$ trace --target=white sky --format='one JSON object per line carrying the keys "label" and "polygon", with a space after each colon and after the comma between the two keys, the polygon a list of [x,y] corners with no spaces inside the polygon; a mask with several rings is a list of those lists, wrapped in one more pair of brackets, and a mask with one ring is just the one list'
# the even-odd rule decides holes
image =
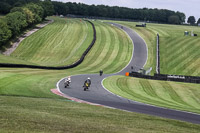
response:
{"label": "white sky", "polygon": [[[98,5],[100,4],[112,6],[119,6],[133,8],[143,8],[145,7],[150,8],[167,9],[175,11],[179,11],[185,13],[186,17],[193,16],[195,16],[196,22],[200,17],[200,0],[51,0],[53,1],[70,2],[74,2],[78,3],[78,2],[87,4],[91,5],[92,4]],[[186,20],[187,22],[187,19]]]}

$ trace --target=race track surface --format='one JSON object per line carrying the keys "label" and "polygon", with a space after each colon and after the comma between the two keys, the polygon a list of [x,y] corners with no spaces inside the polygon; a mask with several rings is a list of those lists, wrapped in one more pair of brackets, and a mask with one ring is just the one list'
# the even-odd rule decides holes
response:
{"label": "race track surface", "polygon": [[[107,77],[117,75],[125,75],[126,72],[128,72],[132,71],[131,66],[133,66],[133,71],[137,71],[145,65],[147,58],[147,47],[143,39],[136,33],[131,29],[121,25],[113,23],[109,23],[112,25],[122,29],[128,34],[133,42],[134,48],[133,56],[129,64],[121,71],[115,74],[103,74],[103,77],[98,74],[92,74],[80,75],[72,76],[71,78],[72,82],[68,88],[64,88],[64,79],[60,80],[57,85],[58,88],[60,92],[72,99],[74,98],[82,100],[88,102],[98,104],[128,111],[141,113],[148,114],[156,116],[184,121],[200,124],[200,115],[192,113],[180,111],[169,109],[158,107],[141,103],[117,96],[117,95],[113,94],[107,90],[102,86],[102,81]],[[82,86],[83,86],[84,81],[89,77],[90,77],[92,82],[91,86],[88,91],[84,91]]]}

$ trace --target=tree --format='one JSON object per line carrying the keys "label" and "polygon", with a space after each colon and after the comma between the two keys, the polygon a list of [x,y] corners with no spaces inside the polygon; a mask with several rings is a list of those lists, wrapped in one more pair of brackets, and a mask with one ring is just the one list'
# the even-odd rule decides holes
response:
{"label": "tree", "polygon": [[11,5],[9,5],[9,4],[4,2],[0,2],[0,13],[5,14],[9,13],[10,9],[11,9]]}
{"label": "tree", "polygon": [[12,35],[10,30],[9,30],[8,26],[5,21],[1,19],[0,22],[0,46],[1,46],[9,40]]}
{"label": "tree", "polygon": [[197,22],[197,24],[200,24],[200,17]]}
{"label": "tree", "polygon": [[196,21],[194,16],[191,16],[189,17],[187,22],[191,24],[189,25],[194,25]]}
{"label": "tree", "polygon": [[23,10],[23,11],[26,16],[26,20],[29,25],[33,24],[34,20],[34,13],[33,15],[32,10],[31,12],[28,8],[24,7]]}
{"label": "tree", "polygon": [[33,13],[34,23],[37,23],[42,21],[44,14],[44,9],[40,6],[36,4],[30,3],[31,4],[27,4],[25,7],[27,8]]}
{"label": "tree", "polygon": [[54,14],[57,15],[66,15],[68,11],[68,6],[64,4],[61,2],[53,1],[52,3],[54,7],[54,12],[55,10]]}
{"label": "tree", "polygon": [[28,25],[26,21],[26,16],[22,13],[18,11],[12,13],[10,13],[6,15],[5,19],[9,28],[12,32],[13,35],[18,35],[21,31],[21,30],[27,26]]}
{"label": "tree", "polygon": [[186,18],[185,14],[181,12],[176,12],[176,15],[178,15],[181,23],[184,23]]}
{"label": "tree", "polygon": [[[146,8],[140,9],[134,9],[122,7],[114,6],[113,7],[102,5],[88,5],[80,3],[76,3],[68,2],[67,3],[57,2],[53,1],[52,3],[53,3],[55,11],[55,14],[60,14],[64,15],[68,14],[79,15],[87,16],[106,17],[113,18],[130,19],[148,21],[152,21],[162,23],[168,23],[169,21],[169,17],[171,16],[178,16],[178,19],[177,17],[174,17],[174,19],[176,18],[177,21],[172,23],[176,23],[180,24],[184,22],[185,22],[185,14],[180,12],[175,12],[170,10],[162,9],[150,9]],[[171,24],[172,22],[171,18],[170,18]],[[178,21],[179,18],[179,23]]]}
{"label": "tree", "polygon": [[180,20],[179,16],[175,15],[171,16],[168,18],[168,23],[173,24],[180,24]]}
{"label": "tree", "polygon": [[1,14],[5,14],[9,13],[12,8],[17,7],[21,7],[29,3],[37,3],[38,4],[42,1],[44,0],[0,0],[0,12]]}
{"label": "tree", "polygon": [[24,7],[17,7],[13,8],[10,12],[12,12],[10,13],[18,11],[19,12],[23,13],[26,17],[26,21],[28,24],[29,25],[33,24],[34,20],[34,13],[33,15],[32,10],[31,12],[28,8]]}
{"label": "tree", "polygon": [[41,2],[41,6],[42,6],[44,10],[44,14],[43,19],[48,16],[50,16],[54,14],[54,7],[51,1],[49,0],[45,0]]}

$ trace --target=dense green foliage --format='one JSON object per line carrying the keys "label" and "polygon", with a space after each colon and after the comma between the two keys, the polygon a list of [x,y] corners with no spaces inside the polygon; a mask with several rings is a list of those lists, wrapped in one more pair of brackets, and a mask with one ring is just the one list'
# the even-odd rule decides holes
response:
{"label": "dense green foliage", "polygon": [[137,101],[153,105],[164,107],[181,110],[192,112],[194,112],[200,114],[200,102],[199,104],[200,96],[200,85],[198,84],[181,83],[177,82],[160,81],[154,80],[150,80],[134,78],[130,77],[118,76],[113,76],[115,77],[110,77],[103,81],[106,88],[110,90],[112,92],[123,97]]}
{"label": "dense green foliage", "polygon": [[7,15],[6,15],[5,19],[9,28],[12,32],[13,37],[14,36],[19,34],[22,30],[24,28],[27,26],[26,18],[24,14],[20,12],[16,11],[17,12],[10,13]]}
{"label": "dense green foliage", "polygon": [[5,14],[9,13],[12,8],[17,7],[21,7],[29,3],[40,3],[41,0],[1,0],[0,3],[0,12],[1,14]]}
{"label": "dense green foliage", "polygon": [[174,21],[171,21],[169,22],[169,17],[174,16],[176,16],[177,22],[176,20],[175,24],[180,24],[184,22],[185,22],[185,14],[180,12],[175,12],[170,10],[162,9],[150,9],[146,8],[140,9],[132,9],[123,7],[119,7],[117,6],[111,7],[103,5],[96,5],[98,6],[92,5],[88,5],[80,3],[73,3],[69,2],[67,3],[57,2],[53,1],[52,3],[53,3],[55,11],[55,14],[59,14],[65,15],[69,14],[86,16],[105,17],[113,18],[130,19],[136,20],[151,21],[162,23],[172,23]]}
{"label": "dense green foliage", "polygon": [[[2,20],[5,26],[5,28],[4,29],[0,29],[1,34],[0,35],[0,48],[3,44],[4,45],[9,41],[11,37],[13,38],[20,34],[26,28],[38,23],[45,19],[48,15],[52,15],[54,11],[51,1],[47,0],[43,1],[41,1],[36,4],[32,3],[30,3],[27,1],[23,4],[26,4],[20,7],[15,7],[10,10],[10,14],[9,12]],[[6,4],[9,4],[10,1],[7,1]],[[11,34],[10,36],[10,32],[11,30]],[[2,25],[2,24],[0,25],[1,27]],[[21,0],[20,2],[22,2]],[[27,4],[25,3],[29,3]],[[7,28],[8,26],[8,30]]]}
{"label": "dense green foliage", "polygon": [[0,46],[5,42],[11,37],[11,32],[8,26],[5,21],[4,21],[0,19]]}
{"label": "dense green foliage", "polygon": [[0,1],[0,12],[1,14],[5,14],[9,13],[11,8],[13,7],[7,3]]}
{"label": "dense green foliage", "polygon": [[168,18],[168,22],[171,24],[179,24],[180,23],[179,18],[178,16],[174,15],[172,16],[171,16]]}
{"label": "dense green foliage", "polygon": [[197,24],[200,24],[200,17],[197,22]]}
{"label": "dense green foliage", "polygon": [[192,25],[194,25],[196,21],[194,16],[189,16],[188,21],[186,21]]}

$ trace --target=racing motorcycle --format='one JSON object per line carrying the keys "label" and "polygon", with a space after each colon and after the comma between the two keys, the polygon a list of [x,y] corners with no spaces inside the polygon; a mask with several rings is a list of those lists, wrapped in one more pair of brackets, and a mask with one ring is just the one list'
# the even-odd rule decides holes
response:
{"label": "racing motorcycle", "polygon": [[89,89],[90,84],[86,82],[85,82],[83,86],[84,90],[85,91]]}
{"label": "racing motorcycle", "polygon": [[71,82],[70,81],[66,81],[65,83],[64,81],[64,86],[65,88],[69,87],[69,86]]}

